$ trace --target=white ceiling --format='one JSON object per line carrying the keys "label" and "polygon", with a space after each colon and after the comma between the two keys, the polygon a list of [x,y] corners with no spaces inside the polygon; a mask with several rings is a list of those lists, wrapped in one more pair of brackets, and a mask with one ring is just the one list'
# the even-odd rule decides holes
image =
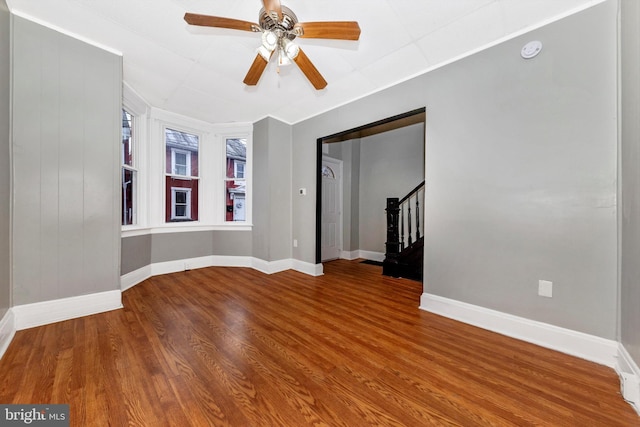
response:
{"label": "white ceiling", "polygon": [[258,22],[258,13],[263,4],[260,0],[7,0],[10,11],[123,54],[123,80],[152,106],[213,123],[238,122],[254,122],[268,115],[292,124],[425,72],[459,57],[602,1],[598,0],[327,0],[321,1],[283,0],[283,4],[293,10],[300,22],[351,20],[358,21],[362,31],[359,42],[298,38],[298,43],[328,82],[326,89],[316,91],[295,64],[281,68],[279,74],[272,60],[256,87],[245,86],[242,81],[255,57],[261,39],[258,33],[188,26],[183,20],[184,12],[191,12]]}

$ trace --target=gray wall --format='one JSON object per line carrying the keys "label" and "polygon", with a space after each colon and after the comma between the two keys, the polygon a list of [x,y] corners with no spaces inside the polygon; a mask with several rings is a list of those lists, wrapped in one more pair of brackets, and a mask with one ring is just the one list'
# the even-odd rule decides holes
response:
{"label": "gray wall", "polygon": [[120,246],[119,233],[119,132],[121,116],[122,58],[19,17],[13,17],[13,153],[14,173],[13,258],[14,304],[18,305],[119,289]]}
{"label": "gray wall", "polygon": [[424,166],[424,124],[416,124],[368,137],[361,140],[360,174],[359,220],[360,250],[384,253],[386,238],[386,197],[403,197],[423,180],[425,171]]}
{"label": "gray wall", "polygon": [[4,316],[11,304],[11,287],[10,264],[11,260],[10,229],[11,184],[10,139],[10,44],[10,17],[5,0],[0,0],[0,320]]}
{"label": "gray wall", "polygon": [[343,251],[363,250],[384,253],[386,237],[386,197],[403,197],[424,179],[424,124],[416,124],[360,139],[328,144],[327,155],[343,161]]}
{"label": "gray wall", "polygon": [[[616,25],[617,1],[609,1],[411,80],[295,125],[293,129],[293,187],[314,188],[315,139],[424,106],[429,113],[426,125],[425,276],[424,291],[430,293],[610,339],[616,339],[617,308],[616,209]],[[292,252],[295,258],[309,262],[315,261],[315,193],[305,199],[293,199],[293,232],[301,245]],[[518,55],[522,46],[532,38],[544,42],[543,52],[535,59],[525,61]],[[543,298],[537,295],[538,279],[554,281],[554,298]]]}
{"label": "gray wall", "polygon": [[154,263],[158,263],[210,256],[250,256],[252,243],[250,231],[217,231],[206,231],[152,234],[122,238],[121,267],[121,274],[123,275]]}
{"label": "gray wall", "polygon": [[621,311],[620,322],[621,342],[637,364],[640,364],[640,262],[640,190],[640,3],[635,0],[624,0],[620,3],[622,8],[621,21],[621,104],[622,108],[621,127],[621,202],[620,223],[621,249],[620,253],[621,265]]}
{"label": "gray wall", "polygon": [[254,161],[253,166],[253,235],[252,256],[265,261],[274,261],[291,258],[292,239],[290,226],[291,222],[291,204],[293,191],[291,185],[291,130],[289,125],[272,118],[265,118],[254,125],[253,144]]}

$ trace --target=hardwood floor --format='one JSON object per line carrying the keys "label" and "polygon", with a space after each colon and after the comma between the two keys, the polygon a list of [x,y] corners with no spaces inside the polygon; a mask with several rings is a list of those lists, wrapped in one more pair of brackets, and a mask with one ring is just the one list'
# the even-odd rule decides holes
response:
{"label": "hardwood floor", "polygon": [[617,374],[611,369],[418,310],[421,283],[381,276],[381,267],[342,260],[325,264],[325,276],[315,278],[293,271],[267,275],[246,268],[208,268],[154,277],[123,293],[124,309],[18,332],[0,363],[0,403],[69,403],[72,426],[349,426],[489,426],[623,426],[640,425],[640,419],[620,395]]}

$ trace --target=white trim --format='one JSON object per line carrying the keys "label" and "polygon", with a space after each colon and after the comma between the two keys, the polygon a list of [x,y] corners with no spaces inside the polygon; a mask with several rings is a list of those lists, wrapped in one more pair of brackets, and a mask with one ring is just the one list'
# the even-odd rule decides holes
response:
{"label": "white trim", "polygon": [[145,235],[161,234],[181,232],[214,231],[251,231],[253,224],[248,224],[208,225],[203,225],[198,221],[191,221],[193,222],[181,223],[168,223],[165,225],[150,228],[148,227],[141,227],[129,226],[121,230],[121,238]]}
{"label": "white trim", "polygon": [[620,379],[621,391],[623,397],[633,408],[640,416],[640,369],[633,359],[622,344],[619,344],[617,359],[617,363],[615,369],[618,374]]}
{"label": "white trim", "polygon": [[323,269],[322,264],[314,264],[292,259],[286,259],[274,261],[266,261],[255,257],[237,256],[206,256],[200,257],[155,263],[141,268],[125,274],[121,278],[121,284],[122,292],[153,276],[184,271],[193,269],[211,267],[245,267],[252,268],[266,274],[272,274],[291,269],[313,276],[318,276],[323,275]]}
{"label": "white trim", "polygon": [[430,294],[423,293],[420,302],[420,309],[476,326],[508,336],[611,367],[615,367],[618,351],[618,342],[536,321],[462,302]]}
{"label": "white trim", "polygon": [[15,316],[11,308],[5,314],[0,321],[0,359],[1,359],[11,342],[14,336],[16,331],[15,322]]}
{"label": "white trim", "polygon": [[359,250],[351,251],[346,251],[342,250],[340,253],[340,259],[351,260],[355,260],[360,258],[360,252]]}
{"label": "white trim", "polygon": [[121,297],[121,290],[113,290],[91,294],[59,299],[29,304],[14,306],[12,310],[15,316],[15,326],[16,330],[20,330],[85,316],[109,311],[122,308]]}
{"label": "white trim", "polygon": [[318,264],[314,264],[298,260],[292,259],[292,269],[312,276],[319,276],[323,275],[323,267],[322,263]]}
{"label": "white trim", "polygon": [[123,53],[116,49],[102,44],[95,41],[62,28],[41,19],[32,16],[19,10],[12,8],[11,13],[22,18],[50,29],[80,41],[116,55],[122,57]]}
{"label": "white trim", "polygon": [[272,274],[284,271],[291,269],[293,264],[292,259],[286,259],[274,261],[266,261],[255,257],[251,259],[252,263],[251,267],[263,273],[268,274]]}
{"label": "white trim", "polygon": [[139,283],[151,277],[152,277],[152,269],[151,265],[148,265],[133,271],[125,274],[121,276],[120,280],[121,286],[121,291],[125,291]]}
{"label": "white trim", "polygon": [[381,262],[385,260],[385,255],[384,253],[371,251],[360,250],[358,251],[359,255],[358,259],[359,258]]}

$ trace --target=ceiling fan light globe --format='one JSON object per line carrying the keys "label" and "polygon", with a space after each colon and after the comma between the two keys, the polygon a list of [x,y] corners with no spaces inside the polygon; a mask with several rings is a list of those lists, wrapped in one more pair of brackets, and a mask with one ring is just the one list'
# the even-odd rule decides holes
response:
{"label": "ceiling fan light globe", "polygon": [[282,45],[282,49],[287,57],[292,60],[294,60],[297,56],[299,52],[299,48],[296,44],[291,41],[287,39],[284,39]]}
{"label": "ceiling fan light globe", "polygon": [[272,52],[272,50],[269,50],[263,46],[260,46],[257,50],[258,54],[266,61],[268,62],[271,56]]}
{"label": "ceiling fan light globe", "polygon": [[278,60],[278,65],[281,66],[286,66],[291,64],[292,62],[291,60],[283,50],[281,50],[279,51]]}
{"label": "ceiling fan light globe", "polygon": [[272,31],[264,31],[262,34],[262,44],[267,50],[272,51],[276,48],[278,41],[278,37],[276,33]]}

